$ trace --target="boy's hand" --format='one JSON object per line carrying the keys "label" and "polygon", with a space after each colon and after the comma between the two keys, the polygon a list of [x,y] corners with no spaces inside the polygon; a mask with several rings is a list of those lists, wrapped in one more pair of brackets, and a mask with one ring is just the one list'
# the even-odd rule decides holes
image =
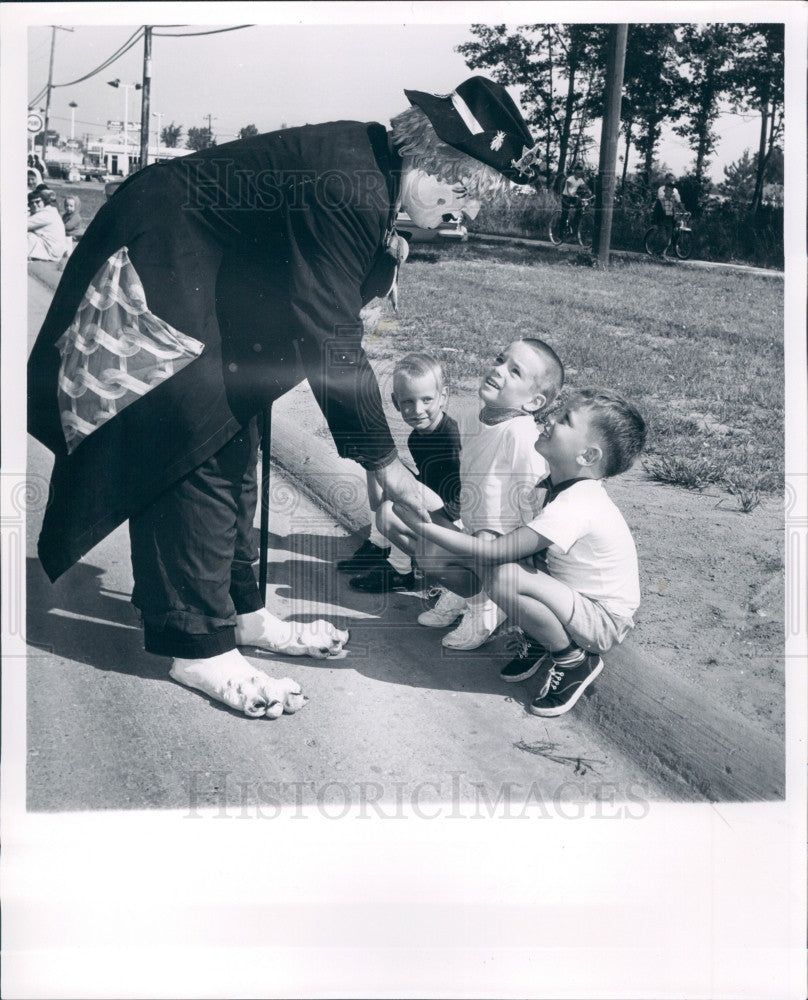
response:
{"label": "boy's hand", "polygon": [[393,512],[412,530],[416,532],[426,523],[431,523],[431,519],[425,509],[423,510],[417,510],[408,504],[402,503],[393,503]]}

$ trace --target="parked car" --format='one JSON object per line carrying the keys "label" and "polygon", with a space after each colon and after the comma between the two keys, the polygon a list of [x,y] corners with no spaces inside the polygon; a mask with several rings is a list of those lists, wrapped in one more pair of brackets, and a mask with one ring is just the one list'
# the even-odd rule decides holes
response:
{"label": "parked car", "polygon": [[462,220],[462,216],[446,215],[441,225],[435,229],[426,229],[415,224],[405,212],[399,212],[396,222],[396,230],[410,242],[466,241],[468,237],[468,231]]}
{"label": "parked car", "polygon": [[110,175],[106,166],[102,165],[97,166],[95,165],[84,164],[81,168],[81,173],[84,180],[89,181],[96,180],[105,183],[113,177]]}

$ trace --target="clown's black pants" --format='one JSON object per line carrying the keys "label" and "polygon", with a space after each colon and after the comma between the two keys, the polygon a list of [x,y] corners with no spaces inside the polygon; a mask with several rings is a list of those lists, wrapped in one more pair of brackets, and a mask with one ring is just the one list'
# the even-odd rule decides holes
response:
{"label": "clown's black pants", "polygon": [[258,427],[255,419],[239,431],[224,447],[169,489],[129,523],[133,572],[135,584],[132,600],[143,616],[146,651],[158,655],[187,658],[207,658],[235,648],[235,617],[264,607],[252,567],[259,554],[252,529],[257,503],[257,477]]}

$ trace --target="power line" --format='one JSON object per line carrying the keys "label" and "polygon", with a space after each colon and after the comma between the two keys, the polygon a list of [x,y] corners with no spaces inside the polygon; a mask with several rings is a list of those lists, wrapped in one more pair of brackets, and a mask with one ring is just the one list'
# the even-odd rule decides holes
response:
{"label": "power line", "polygon": [[219,29],[195,32],[153,32],[153,36],[168,37],[189,37],[215,34],[239,30],[255,26],[250,24]]}
{"label": "power line", "polygon": [[[143,27],[139,26],[136,30],[116,51],[101,64],[93,70],[81,77],[75,80],[60,84],[51,84],[51,89],[68,87],[84,81],[108,68],[111,64],[123,55],[139,41],[143,31]],[[29,105],[34,106],[44,95],[48,88],[47,84],[33,99],[29,101]]]}
{"label": "power line", "polygon": [[142,36],[143,28],[139,27],[131,37],[111,56],[103,63],[87,74],[75,80],[66,83],[53,85],[55,87],[64,87],[71,86],[88,79],[106,69],[136,44]]}

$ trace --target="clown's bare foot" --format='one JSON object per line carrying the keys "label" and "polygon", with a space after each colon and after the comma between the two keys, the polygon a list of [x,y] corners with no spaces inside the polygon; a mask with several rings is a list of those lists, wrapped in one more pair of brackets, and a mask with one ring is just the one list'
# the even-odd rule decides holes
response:
{"label": "clown's bare foot", "polygon": [[312,623],[286,622],[274,616],[265,609],[260,609],[254,612],[237,616],[236,643],[240,646],[252,646],[278,653],[325,658],[339,656],[349,638],[349,632],[340,630],[327,621],[319,620]]}
{"label": "clown's bare foot", "polygon": [[274,679],[252,666],[237,649],[206,659],[174,659],[169,674],[175,681],[200,691],[251,717],[267,717],[276,718],[285,712],[292,715],[309,700],[301,693],[300,685],[289,678]]}

